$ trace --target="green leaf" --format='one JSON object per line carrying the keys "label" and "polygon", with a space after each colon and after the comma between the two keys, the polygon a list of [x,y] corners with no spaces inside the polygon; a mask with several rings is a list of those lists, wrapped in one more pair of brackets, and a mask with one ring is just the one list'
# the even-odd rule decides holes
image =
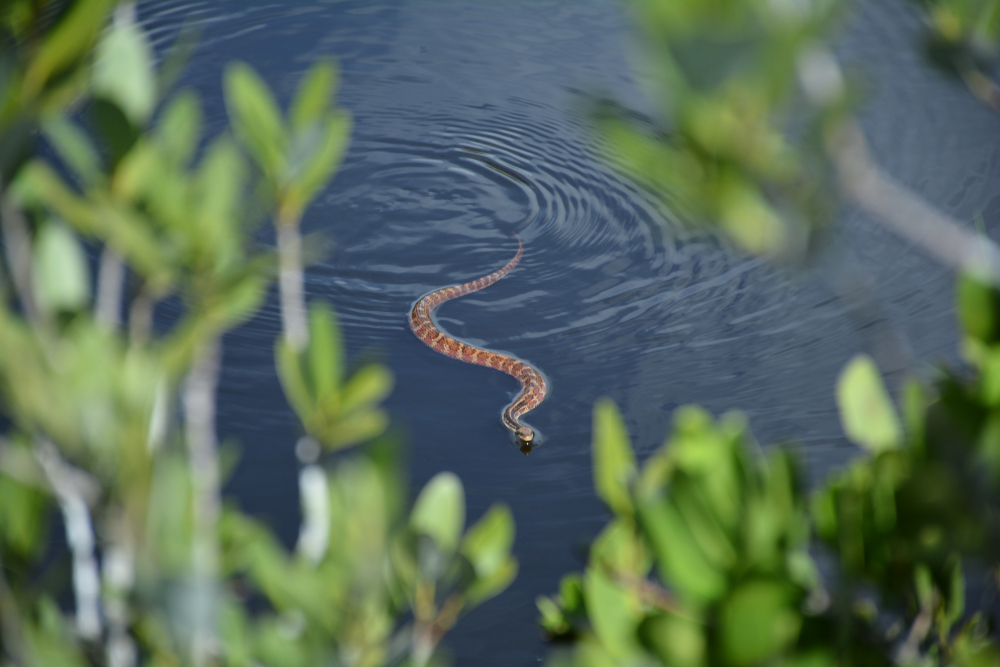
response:
{"label": "green leaf", "polygon": [[43,225],[35,241],[33,271],[33,287],[38,305],[45,311],[52,313],[64,310],[77,310],[86,306],[89,300],[90,280],[85,256],[77,238],[64,224],[52,221]]}
{"label": "green leaf", "polygon": [[103,171],[100,158],[97,151],[86,134],[72,122],[62,116],[55,116],[43,122],[43,130],[45,135],[62,160],[69,166],[81,184],[89,186],[101,181],[103,176]]}
{"label": "green leaf", "polygon": [[737,588],[725,602],[721,612],[721,635],[723,652],[731,664],[738,666],[746,666],[758,664],[775,655],[790,645],[798,635],[802,620],[792,604],[789,586],[781,582],[761,581],[752,581]]}
{"label": "green leaf", "polygon": [[260,77],[247,64],[238,62],[227,66],[224,79],[225,99],[231,122],[237,135],[250,151],[260,167],[276,187],[281,182],[285,171],[285,153],[287,138],[280,110],[270,90]]}
{"label": "green leaf", "polygon": [[58,25],[45,38],[28,67],[23,80],[25,98],[31,99],[38,95],[54,76],[79,64],[97,36],[102,26],[106,24],[109,15],[108,9],[113,4],[112,0],[79,0],[61,18]]}
{"label": "green leaf", "polygon": [[310,335],[308,357],[315,395],[318,401],[339,391],[343,375],[343,352],[339,329],[334,311],[327,305],[321,302],[313,302],[309,309],[309,323]]}
{"label": "green leaf", "polygon": [[673,589],[693,602],[706,602],[718,599],[725,592],[727,585],[726,576],[709,563],[676,510],[669,501],[664,499],[641,506],[639,517],[652,544],[663,580]]}
{"label": "green leaf", "polygon": [[959,275],[956,290],[955,310],[960,324],[964,332],[973,338],[989,344],[995,342],[998,334],[998,323],[1000,323],[1000,296],[992,285],[971,272],[965,272]]}
{"label": "green leaf", "polygon": [[508,561],[514,538],[514,522],[510,510],[506,505],[497,503],[490,507],[486,514],[467,531],[462,543],[461,553],[467,557],[472,564],[478,578],[491,577]]}
{"label": "green leaf", "polygon": [[156,132],[157,143],[163,153],[172,157],[180,164],[186,164],[191,160],[198,145],[201,133],[201,110],[198,97],[193,91],[186,91],[174,96],[161,115]]}
{"label": "green leaf", "polygon": [[330,115],[324,124],[297,132],[290,153],[287,188],[282,205],[297,215],[304,209],[315,194],[328,182],[343,156],[347,147],[351,126],[350,116],[344,112]]}
{"label": "green leaf", "polygon": [[845,433],[849,439],[875,453],[897,448],[901,444],[902,430],[894,406],[883,384],[879,372],[872,359],[865,355],[858,355],[851,360],[842,372],[838,381],[836,395],[842,423]]}
{"label": "green leaf", "polygon": [[638,624],[641,619],[639,599],[613,581],[600,569],[591,565],[587,570],[584,580],[584,588],[587,601],[588,614],[595,633],[605,648],[618,663],[630,664],[639,652],[635,639]]}
{"label": "green leaf", "polygon": [[457,476],[449,472],[441,472],[430,480],[420,493],[416,501],[410,517],[410,526],[415,532],[432,537],[442,551],[453,553],[457,548],[465,520],[465,503],[464,492],[461,482]]}
{"label": "green leaf", "polygon": [[337,84],[337,69],[331,61],[319,61],[314,64],[301,81],[290,109],[289,119],[294,130],[298,131],[320,122],[333,102],[332,97]]}
{"label": "green leaf", "polygon": [[357,371],[352,375],[343,388],[340,406],[342,413],[347,414],[361,407],[375,405],[387,397],[392,390],[394,379],[390,370],[386,367],[379,364],[368,364]]}
{"label": "green leaf", "polygon": [[311,432],[327,446],[338,449],[354,445],[375,438],[384,432],[389,422],[388,414],[382,410],[374,409],[361,412],[355,412],[343,418],[334,418],[333,422]]}
{"label": "green leaf", "polygon": [[593,457],[594,479],[597,493],[616,514],[630,516],[634,511],[630,496],[629,487],[636,475],[636,466],[628,434],[620,413],[611,399],[603,398],[595,403],[593,424],[594,432]]}
{"label": "green leaf", "polygon": [[152,50],[144,32],[136,23],[126,23],[121,25],[116,24],[103,38],[96,48],[92,84],[93,93],[115,103],[137,128],[143,126],[150,117],[156,104],[156,82]]}
{"label": "green leaf", "polygon": [[707,651],[707,642],[703,625],[695,620],[672,614],[658,614],[646,618],[639,627],[638,633],[641,641],[653,651],[665,665],[676,667],[699,667],[704,664]]}
{"label": "green leaf", "polygon": [[291,346],[285,338],[281,336],[276,343],[275,350],[276,363],[280,380],[286,397],[304,425],[312,420],[315,409],[315,400],[304,372],[299,355]]}
{"label": "green leaf", "polygon": [[509,557],[487,577],[477,577],[465,592],[465,596],[467,608],[473,607],[505,590],[516,577],[519,568],[517,560],[513,557]]}

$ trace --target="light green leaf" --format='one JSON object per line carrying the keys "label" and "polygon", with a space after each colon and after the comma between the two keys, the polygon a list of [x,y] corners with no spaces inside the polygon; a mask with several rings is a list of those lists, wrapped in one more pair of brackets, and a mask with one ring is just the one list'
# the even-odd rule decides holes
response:
{"label": "light green leaf", "polygon": [[647,617],[639,628],[639,635],[643,640],[660,658],[664,664],[674,667],[699,667],[704,664],[707,645],[704,626],[695,620],[671,614],[661,614]]}
{"label": "light green leaf", "polygon": [[322,125],[311,127],[297,132],[289,163],[289,180],[284,205],[290,209],[299,212],[304,209],[315,194],[328,182],[346,151],[351,127],[351,117],[345,113],[336,113],[330,115]]}
{"label": "light green leaf", "polygon": [[343,418],[333,417],[331,422],[312,428],[308,422],[309,431],[326,445],[335,449],[339,449],[358,444],[376,437],[385,431],[389,422],[388,414],[379,408],[360,412],[355,412]]}
{"label": "light green leaf", "polygon": [[89,273],[85,256],[77,238],[65,225],[52,221],[42,226],[35,241],[33,272],[33,285],[36,299],[40,307],[47,312],[53,313],[63,310],[76,310],[85,307],[89,301],[90,285]]}
{"label": "light green leaf", "polygon": [[314,64],[301,81],[290,109],[289,119],[294,130],[298,131],[317,123],[322,119],[333,102],[332,97],[337,84],[337,69],[331,61],[319,61]]}
{"label": "light green leaf", "polygon": [[260,77],[247,64],[238,62],[226,67],[224,84],[226,103],[232,125],[237,135],[250,151],[260,167],[276,187],[282,181],[285,170],[285,153],[287,138],[280,110],[270,90]]}
{"label": "light green leaf", "polygon": [[415,532],[429,536],[434,539],[440,549],[446,552],[454,552],[458,545],[465,520],[465,503],[464,492],[461,482],[457,476],[449,472],[441,472],[430,480],[420,493],[416,501],[410,517],[410,526]]}
{"label": "light green leaf", "polygon": [[388,396],[392,389],[394,381],[393,375],[389,369],[379,364],[368,364],[355,372],[343,387],[340,405],[342,413],[347,414],[360,407],[376,404]]}
{"label": "light green leaf", "polygon": [[493,505],[482,518],[467,531],[462,544],[461,553],[467,557],[475,569],[477,578],[485,578],[493,576],[508,560],[513,542],[515,529],[512,514],[506,505],[497,503]]}
{"label": "light green leaf", "polygon": [[201,110],[198,97],[193,91],[186,91],[174,96],[162,114],[156,132],[157,142],[164,153],[171,156],[181,164],[185,164],[191,160],[200,138],[201,128]]}
{"label": "light green leaf", "polygon": [[603,645],[618,664],[631,664],[640,650],[635,639],[638,624],[641,619],[639,599],[610,579],[602,570],[592,565],[587,570],[584,580],[584,588],[587,601],[587,611],[595,633]]}
{"label": "light green leaf", "polygon": [[338,391],[342,380],[343,366],[343,352],[339,329],[334,311],[326,304],[321,302],[313,302],[309,309],[309,322],[310,336],[308,354],[310,376],[313,380],[313,387],[317,400],[322,400]]}
{"label": "light green leaf", "polygon": [[144,32],[136,23],[126,23],[122,25],[115,25],[104,37],[96,48],[92,85],[94,94],[115,103],[136,127],[141,127],[150,118],[156,103],[156,83],[152,51]]}
{"label": "light green leaf", "polygon": [[518,570],[518,562],[514,557],[509,557],[488,576],[476,579],[465,592],[465,596],[467,608],[473,607],[505,590],[516,577]]}
{"label": "light green leaf", "polygon": [[881,452],[898,447],[901,441],[902,430],[894,407],[873,360],[865,355],[858,355],[851,360],[842,372],[838,381],[836,395],[842,423],[845,433],[850,440],[874,453]]}
{"label": "light green leaf", "polygon": [[593,424],[594,432],[593,456],[594,477],[597,493],[612,510],[620,515],[630,515],[634,512],[628,487],[636,476],[636,466],[628,434],[620,413],[612,400],[603,397],[595,403]]}
{"label": "light green leaf", "polygon": [[276,343],[275,350],[276,364],[280,380],[287,399],[303,423],[308,423],[312,420],[315,409],[315,400],[305,376],[299,356],[283,336]]}

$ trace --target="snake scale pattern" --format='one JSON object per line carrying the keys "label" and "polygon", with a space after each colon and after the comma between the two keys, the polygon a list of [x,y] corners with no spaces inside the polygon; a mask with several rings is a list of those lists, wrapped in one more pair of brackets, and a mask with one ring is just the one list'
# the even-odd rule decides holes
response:
{"label": "snake scale pattern", "polygon": [[422,342],[439,353],[458,360],[499,370],[519,380],[522,386],[521,392],[504,410],[502,420],[505,426],[513,432],[520,442],[522,451],[528,454],[535,436],[534,430],[521,422],[519,418],[540,404],[545,399],[547,388],[544,378],[535,368],[525,362],[508,355],[479,348],[451,337],[439,329],[431,317],[434,310],[443,303],[485,288],[500,280],[518,265],[523,253],[523,244],[519,236],[513,234],[518,241],[518,252],[504,267],[488,275],[473,281],[432,291],[417,301],[410,314],[409,323],[412,331]]}

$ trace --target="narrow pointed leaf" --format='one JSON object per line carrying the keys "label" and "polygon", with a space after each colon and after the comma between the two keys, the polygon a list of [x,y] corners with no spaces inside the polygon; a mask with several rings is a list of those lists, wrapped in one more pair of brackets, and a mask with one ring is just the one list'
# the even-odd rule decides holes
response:
{"label": "narrow pointed leaf", "polygon": [[410,517],[410,526],[415,532],[429,536],[434,539],[440,549],[446,552],[454,552],[458,545],[465,520],[465,500],[463,487],[458,477],[451,472],[441,472],[431,479],[419,494]]}
{"label": "narrow pointed leaf", "polygon": [[331,61],[321,61],[314,64],[301,81],[290,109],[289,119],[294,130],[298,131],[318,122],[323,118],[333,102],[332,98],[337,82],[337,70]]}
{"label": "narrow pointed leaf", "polygon": [[594,410],[594,442],[593,447],[595,487],[599,496],[617,514],[632,515],[633,509],[629,487],[636,474],[636,466],[627,431],[618,408],[610,399],[602,398],[596,404]]}

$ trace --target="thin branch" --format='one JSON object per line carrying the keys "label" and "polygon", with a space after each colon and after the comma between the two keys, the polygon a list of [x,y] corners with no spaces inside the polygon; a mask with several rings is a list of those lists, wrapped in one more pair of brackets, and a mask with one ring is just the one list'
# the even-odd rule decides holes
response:
{"label": "thin branch", "polygon": [[37,321],[38,316],[31,288],[31,244],[28,224],[21,210],[12,203],[4,193],[0,190],[0,227],[3,233],[6,258],[16,292],[26,319],[32,322]]}
{"label": "thin branch", "polygon": [[15,667],[27,667],[28,659],[22,620],[16,601],[4,575],[4,565],[0,557],[0,636],[4,649],[4,655]]}
{"label": "thin branch", "polygon": [[303,519],[296,550],[315,566],[323,559],[327,552],[330,535],[330,522],[329,489],[326,475],[323,469],[314,463],[310,463],[301,469],[299,477],[299,485]]}
{"label": "thin branch", "polygon": [[148,339],[152,325],[152,316],[155,299],[148,290],[142,290],[133,301],[129,311],[129,336],[132,343],[138,345],[145,343]]}
{"label": "thin branch", "polygon": [[102,633],[102,623],[100,611],[100,595],[101,587],[95,550],[96,542],[89,510],[81,483],[81,474],[63,460],[55,446],[51,442],[40,440],[35,444],[35,454],[57,498],[63,514],[67,539],[72,555],[73,584],[76,601],[76,624],[79,635],[86,640],[97,641]]}
{"label": "thin branch", "polygon": [[125,266],[121,256],[108,246],[102,250],[97,285],[97,296],[95,306],[95,320],[109,330],[115,330],[119,323],[125,273]]}
{"label": "thin branch", "polygon": [[135,552],[129,526],[122,515],[111,522],[109,529],[110,536],[103,560],[104,592],[103,601],[108,630],[106,651],[109,667],[134,667],[137,663],[137,648],[129,632],[129,625],[131,620],[128,599],[135,582]]}
{"label": "thin branch", "polygon": [[307,348],[309,335],[307,322],[303,283],[303,270],[301,256],[301,238],[297,222],[287,222],[276,225],[279,257],[279,285],[281,300],[282,325],[285,339],[295,351],[299,352]]}
{"label": "thin branch", "polygon": [[831,138],[828,148],[836,164],[842,188],[855,203],[875,216],[905,239],[918,246],[935,259],[956,270],[971,270],[996,287],[1000,287],[1000,248],[990,240],[967,229],[957,221],[943,214],[919,197],[902,187],[883,173],[872,160],[862,132],[856,123],[847,123]]}
{"label": "thin branch", "polygon": [[[220,514],[220,478],[215,427],[216,410],[215,399],[219,369],[219,342],[217,338],[205,344],[187,378],[184,389],[183,400],[193,499],[193,537],[192,566],[198,595],[207,594],[209,600],[213,599],[218,572],[218,522]],[[213,604],[209,603],[203,611],[208,617],[193,620],[194,633],[191,644],[191,658],[196,667],[209,664],[218,651],[218,641],[214,627]]]}

